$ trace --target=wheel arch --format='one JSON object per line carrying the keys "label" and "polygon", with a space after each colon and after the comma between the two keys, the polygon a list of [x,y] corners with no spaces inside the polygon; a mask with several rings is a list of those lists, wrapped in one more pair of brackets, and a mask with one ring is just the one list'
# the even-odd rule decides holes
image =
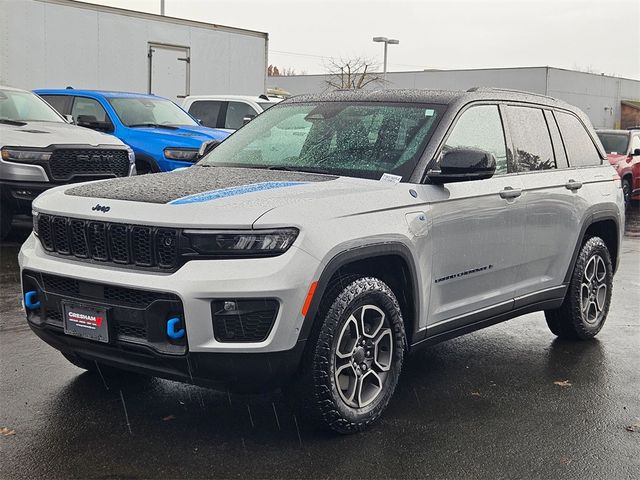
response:
{"label": "wheel arch", "polygon": [[319,278],[312,300],[304,320],[299,339],[304,341],[308,338],[315,323],[317,314],[323,297],[337,276],[356,273],[364,275],[376,276],[389,285],[398,299],[403,315],[408,344],[411,345],[418,324],[419,284],[417,271],[413,256],[407,246],[399,242],[387,242],[358,247],[344,251],[336,255],[328,262]]}
{"label": "wheel arch", "polygon": [[620,218],[616,211],[612,210],[607,210],[591,213],[581,227],[581,231],[576,244],[574,250],[570,264],[564,279],[565,284],[569,283],[581,248],[586,240],[593,236],[598,236],[604,241],[610,253],[614,272],[618,269],[619,255],[621,237],[620,228]]}

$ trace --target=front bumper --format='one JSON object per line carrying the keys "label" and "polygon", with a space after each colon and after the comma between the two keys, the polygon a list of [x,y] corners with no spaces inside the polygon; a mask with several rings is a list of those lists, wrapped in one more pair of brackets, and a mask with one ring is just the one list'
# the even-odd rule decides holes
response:
{"label": "front bumper", "polygon": [[[81,356],[136,369],[145,369],[151,373],[169,378],[176,378],[185,373],[178,366],[195,359],[203,366],[201,376],[211,382],[218,381],[211,374],[217,376],[219,364],[214,358],[231,360],[239,353],[241,362],[266,364],[270,371],[278,373],[274,367],[283,358],[289,361],[301,347],[298,341],[303,321],[301,312],[310,284],[319,274],[320,262],[295,246],[279,257],[256,259],[222,260],[191,260],[174,273],[165,274],[80,262],[47,254],[33,234],[22,246],[19,257],[21,270],[35,272],[118,287],[172,294],[181,300],[187,344],[185,355],[170,355],[168,360],[162,352],[144,346],[119,342],[113,345],[106,345],[65,335],[60,328],[29,323],[36,333],[57,349],[75,351]],[[264,341],[254,343],[217,341],[212,318],[212,301],[223,299],[253,299],[269,298],[279,301],[279,310],[269,334]],[[267,376],[263,369],[258,369],[262,376]],[[292,366],[294,371],[297,366],[297,359]]]}
{"label": "front bumper", "polygon": [[192,352],[179,356],[160,354],[144,347],[124,348],[87,341],[66,335],[60,330],[39,327],[29,323],[30,327],[38,337],[61,352],[76,355],[83,359],[122,369],[182,382],[221,389],[227,388],[236,392],[259,392],[268,391],[284,385],[295,372],[300,361],[304,349],[305,341],[297,342],[294,348],[287,351],[264,353],[214,353]]}

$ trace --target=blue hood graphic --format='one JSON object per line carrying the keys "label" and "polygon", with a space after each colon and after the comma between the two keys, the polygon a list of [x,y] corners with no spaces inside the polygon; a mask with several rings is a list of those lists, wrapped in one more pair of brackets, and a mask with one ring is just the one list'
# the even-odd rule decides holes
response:
{"label": "blue hood graphic", "polygon": [[274,189],[294,186],[306,184],[308,182],[283,181],[278,182],[265,182],[209,191],[187,196],[173,200],[167,203],[175,205],[197,203],[205,202],[221,198]]}

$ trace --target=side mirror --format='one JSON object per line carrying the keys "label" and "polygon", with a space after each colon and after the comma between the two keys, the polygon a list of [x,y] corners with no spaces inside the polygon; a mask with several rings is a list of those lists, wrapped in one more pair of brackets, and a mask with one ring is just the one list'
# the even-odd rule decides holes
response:
{"label": "side mirror", "polygon": [[73,116],[71,115],[64,115],[65,120],[69,123],[71,124],[75,124],[75,120]]}
{"label": "side mirror", "polygon": [[640,156],[640,148],[636,148],[636,150],[635,148],[631,155],[634,156]]}
{"label": "side mirror", "polygon": [[496,163],[494,155],[483,150],[466,148],[457,148],[445,152],[441,157],[438,165],[427,173],[427,177],[431,180],[432,183],[439,184],[468,181],[486,179],[490,178],[494,175],[496,167]]}
{"label": "side mirror", "polygon": [[113,126],[110,122],[102,121],[98,121],[95,116],[91,115],[78,115],[76,120],[76,124],[83,127],[101,131],[110,132],[114,130]]}
{"label": "side mirror", "polygon": [[243,126],[250,122],[252,120],[257,116],[255,115],[245,115],[247,116],[243,117]]}
{"label": "side mirror", "polygon": [[201,158],[209,153],[219,145],[222,142],[214,140],[208,140],[210,141],[203,142],[199,150],[198,154],[198,158]]}

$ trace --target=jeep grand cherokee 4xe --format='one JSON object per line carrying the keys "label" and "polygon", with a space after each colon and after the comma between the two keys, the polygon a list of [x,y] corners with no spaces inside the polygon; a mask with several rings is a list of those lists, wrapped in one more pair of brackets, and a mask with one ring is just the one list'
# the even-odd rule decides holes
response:
{"label": "jeep grand cherokee 4xe", "polygon": [[31,214],[31,203],[36,196],[50,187],[66,183],[126,176],[135,173],[134,155],[132,150],[115,137],[70,124],[49,105],[33,93],[6,87],[0,87],[0,195],[1,199],[0,238],[4,238],[9,232],[15,214]]}
{"label": "jeep grand cherokee 4xe", "polygon": [[597,334],[607,318],[624,217],[622,189],[586,116],[574,107],[550,98],[508,91],[479,89],[466,92],[418,91],[343,92],[324,96],[300,96],[270,108],[213,150],[193,168],[176,172],[60,187],[40,196],[35,203],[34,231],[21,249],[20,262],[27,321],[35,333],[76,365],[91,370],[123,369],[189,382],[239,390],[257,390],[283,386],[321,425],[342,433],[360,431],[381,415],[395,390],[405,354],[413,349],[533,311],[544,310],[551,332],[563,338],[588,339]]}

